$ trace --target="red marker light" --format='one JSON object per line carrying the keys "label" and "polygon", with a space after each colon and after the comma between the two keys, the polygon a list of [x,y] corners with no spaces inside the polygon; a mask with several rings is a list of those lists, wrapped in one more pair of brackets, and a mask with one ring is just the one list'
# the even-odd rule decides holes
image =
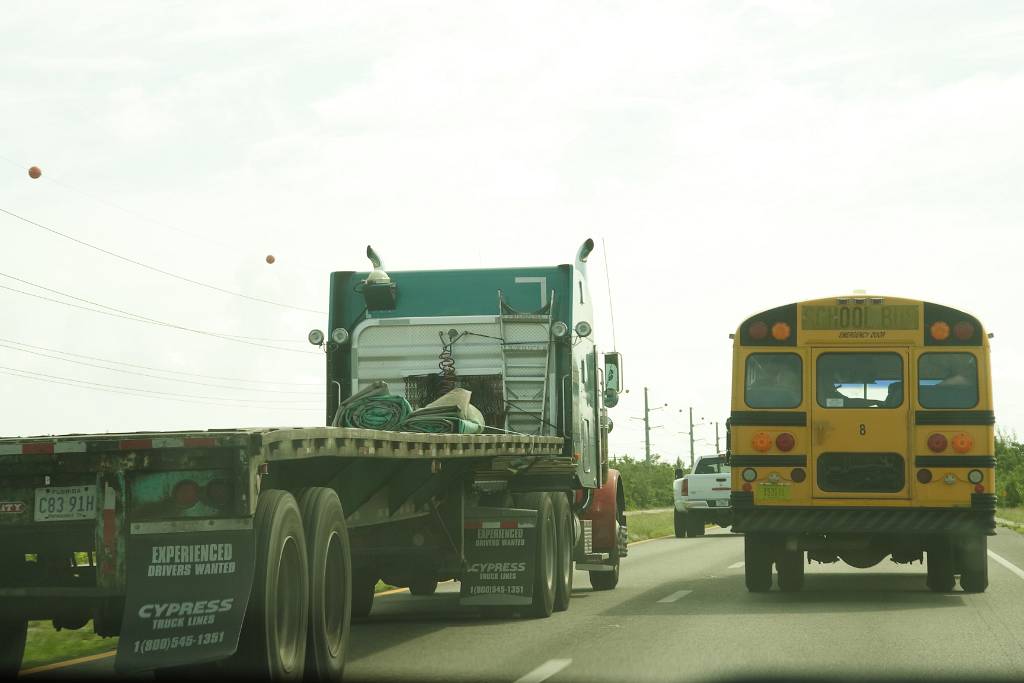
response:
{"label": "red marker light", "polygon": [[947,439],[944,434],[936,433],[930,435],[927,441],[927,444],[930,450],[937,453],[944,451],[947,447],[948,443]]}
{"label": "red marker light", "polygon": [[266,258],[266,263],[270,264],[274,263],[276,259],[273,255],[267,255]]}
{"label": "red marker light", "polygon": [[750,338],[756,341],[764,340],[768,334],[768,327],[766,323],[762,321],[756,321],[749,326],[748,331]]}
{"label": "red marker light", "polygon": [[775,442],[776,446],[780,451],[786,452],[791,451],[795,444],[795,439],[793,435],[789,433],[781,433],[776,438]]}
{"label": "red marker light", "polygon": [[38,166],[33,166],[28,169],[28,175],[34,179],[38,179],[41,175],[41,170]]}
{"label": "red marker light", "polygon": [[744,483],[742,486],[743,491],[748,492],[752,491],[752,485],[749,483]]}
{"label": "red marker light", "polygon": [[953,334],[958,340],[963,341],[969,340],[970,338],[974,336],[975,329],[973,324],[967,321],[961,321],[956,323],[953,329]]}

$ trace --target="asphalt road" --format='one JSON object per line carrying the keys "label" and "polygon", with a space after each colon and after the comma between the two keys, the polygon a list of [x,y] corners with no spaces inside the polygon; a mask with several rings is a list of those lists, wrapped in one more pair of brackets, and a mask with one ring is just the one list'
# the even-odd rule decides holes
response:
{"label": "asphalt road", "polygon": [[[804,592],[751,594],[744,589],[742,539],[718,529],[699,539],[663,539],[635,545],[624,563],[619,588],[608,592],[592,592],[585,572],[577,572],[570,610],[543,620],[525,618],[489,619],[457,605],[457,584],[444,584],[435,596],[417,597],[404,593],[378,597],[370,617],[354,624],[346,679],[364,681],[424,680],[429,681],[487,680],[526,683],[584,681],[791,680],[795,677],[960,680],[1024,680],[1024,535],[1003,528],[990,541],[990,586],[986,594],[933,594],[924,587],[924,565],[897,565],[887,560],[869,571],[840,565],[809,565]],[[112,676],[112,658],[48,672],[46,676]]]}

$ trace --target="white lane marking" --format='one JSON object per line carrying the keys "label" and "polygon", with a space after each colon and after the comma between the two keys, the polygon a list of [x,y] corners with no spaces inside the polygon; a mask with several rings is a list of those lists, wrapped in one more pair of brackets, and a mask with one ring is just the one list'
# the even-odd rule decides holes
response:
{"label": "white lane marking", "polygon": [[561,671],[572,663],[573,659],[552,659],[543,664],[515,681],[515,683],[540,683]]}
{"label": "white lane marking", "polygon": [[729,565],[728,569],[736,569],[744,567],[745,563],[745,562],[741,561],[735,563],[731,565]]}
{"label": "white lane marking", "polygon": [[676,601],[692,593],[692,590],[681,590],[673,593],[657,601],[660,603],[671,603]]}
{"label": "white lane marking", "polygon": [[997,562],[1005,567],[1022,579],[1024,579],[1024,570],[1023,570],[1001,556],[988,549],[988,555]]}

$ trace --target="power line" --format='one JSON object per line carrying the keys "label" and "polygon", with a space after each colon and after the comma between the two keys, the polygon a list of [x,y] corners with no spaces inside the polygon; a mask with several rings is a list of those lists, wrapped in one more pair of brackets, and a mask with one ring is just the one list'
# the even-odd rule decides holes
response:
{"label": "power line", "polygon": [[5,348],[37,356],[109,371],[163,380],[217,388],[223,388],[232,390],[297,395],[311,395],[321,393],[314,391],[295,391],[233,386],[169,377],[105,366],[43,353],[0,343],[0,348]]}
{"label": "power line", "polygon": [[11,344],[44,351],[49,351],[58,354],[129,367],[142,369],[171,374],[175,374],[193,377],[250,383],[296,386],[323,386],[323,382],[299,382],[264,380],[260,380],[195,373],[176,370],[169,370],[146,365],[136,364],[82,354],[74,353],[43,346],[34,345],[15,340],[0,338],[0,342]]}
{"label": "power line", "polygon": [[316,403],[319,401],[277,399],[273,400],[263,399],[252,399],[221,397],[215,397],[160,391],[100,383],[53,375],[4,366],[0,365],[0,370],[18,372],[27,375],[91,386],[126,391],[131,391],[146,394],[224,402],[238,402],[246,404],[277,404]]}
{"label": "power line", "polygon": [[612,298],[612,293],[610,281],[610,275],[608,267],[607,254],[604,237],[602,237],[602,253],[604,260],[606,281],[608,296],[608,301],[613,342],[613,350],[617,350],[617,345],[615,332],[614,309]]}
{"label": "power line", "polygon": [[[38,299],[116,318],[156,325],[190,332],[259,347],[294,353],[309,354],[315,354],[318,352],[292,349],[255,342],[243,337],[215,333],[165,322],[130,313],[123,315],[66,302],[6,286],[0,284],[0,289],[3,289]],[[48,291],[54,291],[59,294],[74,299],[79,298],[50,289],[0,273],[0,276],[7,277],[21,281]],[[111,308],[100,304],[89,302],[87,303],[105,308]]]}
{"label": "power line", "polygon": [[157,273],[212,290],[249,300],[279,307],[311,313],[326,315],[325,311],[287,304],[230,290],[161,269],[122,255],[90,243],[14,213],[6,209],[0,208],[1,212],[25,223],[83,246],[107,255]]}
{"label": "power line", "polygon": [[[191,400],[123,391],[107,389],[81,384],[76,384],[66,381],[36,377],[0,370],[0,374],[47,383],[88,389],[101,392],[131,396],[138,398],[147,398],[172,401],[182,403],[232,408],[269,408],[269,406],[259,406],[240,404],[228,405],[203,401]],[[315,410],[321,412],[320,408],[308,408],[275,406],[273,410],[284,410],[310,412]]]}

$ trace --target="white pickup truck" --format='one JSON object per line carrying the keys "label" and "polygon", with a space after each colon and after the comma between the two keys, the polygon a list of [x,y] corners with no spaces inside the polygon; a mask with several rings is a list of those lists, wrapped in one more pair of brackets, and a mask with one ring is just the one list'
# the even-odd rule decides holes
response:
{"label": "white pickup truck", "polygon": [[674,520],[675,536],[679,538],[700,536],[704,535],[705,523],[712,522],[724,527],[731,525],[730,489],[730,467],[724,463],[724,456],[704,456],[697,460],[693,473],[684,476],[681,469],[676,469],[676,478],[673,484],[674,498]]}

